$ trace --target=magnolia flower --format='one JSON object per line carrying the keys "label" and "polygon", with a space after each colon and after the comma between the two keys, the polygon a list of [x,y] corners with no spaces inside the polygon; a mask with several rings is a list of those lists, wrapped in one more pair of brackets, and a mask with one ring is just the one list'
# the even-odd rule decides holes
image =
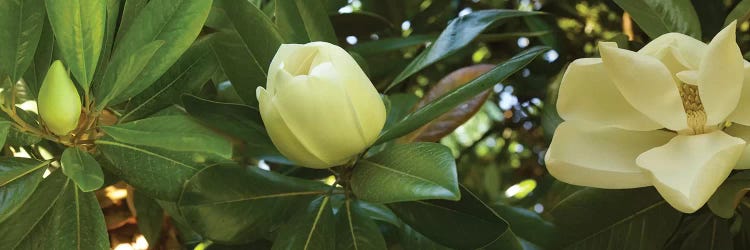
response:
{"label": "magnolia flower", "polygon": [[256,93],[263,122],[274,144],[284,156],[304,166],[314,168],[326,168],[346,163],[374,143],[384,125],[386,114],[385,107],[379,94],[355,60],[343,48],[324,42],[314,42],[303,45],[297,44],[285,44],[280,47],[272,61],[268,72],[267,89],[258,86]]}
{"label": "magnolia flower", "polygon": [[750,118],[750,63],[745,62],[735,39],[736,22],[721,30],[708,45],[682,34],[673,33],[662,35],[637,52],[617,48],[614,43],[599,43],[600,58],[586,58],[573,61],[565,73],[560,88],[557,106],[560,115],[565,120],[557,129],[545,159],[549,172],[558,179],[571,184],[611,189],[634,188],[653,185],[670,205],[682,212],[691,213],[702,207],[734,168],[749,167],[736,162],[742,157],[750,159],[750,152],[743,154],[750,131]]}

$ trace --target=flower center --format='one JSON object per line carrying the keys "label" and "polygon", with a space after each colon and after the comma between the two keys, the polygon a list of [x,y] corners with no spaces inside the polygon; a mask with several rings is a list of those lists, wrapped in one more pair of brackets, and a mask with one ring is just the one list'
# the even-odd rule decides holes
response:
{"label": "flower center", "polygon": [[689,130],[684,132],[693,135],[706,133],[706,128],[707,116],[699,95],[698,86],[690,84],[684,83],[680,87],[680,94],[683,104],[684,109],[687,115],[687,123]]}

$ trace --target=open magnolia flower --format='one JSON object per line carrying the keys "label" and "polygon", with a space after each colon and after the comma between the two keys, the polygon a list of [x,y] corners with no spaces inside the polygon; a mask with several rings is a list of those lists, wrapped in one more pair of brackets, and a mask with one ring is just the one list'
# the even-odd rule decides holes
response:
{"label": "open magnolia flower", "polygon": [[617,48],[614,43],[601,43],[599,47],[601,58],[585,58],[574,61],[565,72],[560,88],[557,106],[560,116],[565,120],[557,129],[545,159],[550,173],[558,179],[572,184],[610,189],[633,188],[653,185],[669,204],[682,212],[691,213],[702,207],[734,168],[750,167],[748,164],[737,164],[750,156],[745,150],[750,128],[742,125],[750,125],[750,63],[745,62],[735,39],[736,23],[732,23],[716,35],[708,45],[685,35],[674,33],[662,35],[637,52]]}

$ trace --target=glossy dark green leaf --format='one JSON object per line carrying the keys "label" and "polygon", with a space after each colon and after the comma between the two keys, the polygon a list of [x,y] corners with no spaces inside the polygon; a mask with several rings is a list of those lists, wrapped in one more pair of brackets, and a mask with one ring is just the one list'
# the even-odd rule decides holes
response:
{"label": "glossy dark green leaf", "polygon": [[436,243],[418,232],[409,226],[405,224],[400,234],[400,242],[401,246],[405,249],[411,249],[434,250],[449,250],[450,248],[445,247]]}
{"label": "glossy dark green leaf", "polygon": [[686,34],[701,40],[701,28],[697,13],[693,6],[689,0],[658,1],[644,0],[614,0],[614,2],[630,14],[633,19],[648,36],[653,39],[663,34],[671,32],[676,32]]}
{"label": "glossy dark green leaf", "polygon": [[106,25],[107,14],[107,2],[100,0],[77,0],[67,1],[45,0],[48,17],[56,38],[57,43],[66,65],[81,86],[85,93],[88,93],[90,84],[93,78],[102,49]]}
{"label": "glossy dark green leaf", "polygon": [[44,78],[53,60],[53,51],[55,47],[55,42],[53,32],[49,22],[45,21],[34,56],[26,72],[23,77],[28,92],[32,98],[36,98]]}
{"label": "glossy dark green leaf", "polygon": [[459,200],[460,198],[455,161],[449,148],[437,143],[412,143],[394,146],[366,159],[359,160],[354,168],[351,179],[351,188],[355,195],[362,200],[379,203],[384,203],[430,199],[438,199]]}
{"label": "glossy dark green leaf", "polygon": [[[236,32],[223,32],[227,34],[218,34],[211,47],[214,51],[222,68],[242,99],[249,105],[254,106],[258,103],[255,96],[256,86],[262,86],[266,80],[267,70],[274,55],[284,40],[272,21],[259,9],[246,1],[222,0],[217,0],[213,10],[225,15]],[[256,34],[265,34],[260,36]]]}
{"label": "glossy dark green leaf", "polygon": [[450,92],[421,108],[408,115],[397,124],[382,133],[376,144],[388,141],[395,138],[405,135],[427,123],[452,109],[456,106],[466,101],[489,88],[502,81],[524,67],[540,54],[548,49],[545,47],[533,47],[522,52],[507,61],[501,63],[489,72]]}
{"label": "glossy dark green leaf", "polygon": [[178,203],[180,211],[188,221],[191,228],[207,238],[219,243],[234,244],[239,244],[252,242],[267,235],[269,231],[280,226],[289,218],[289,214],[304,206],[317,197],[329,191],[331,187],[316,181],[309,181],[284,176],[255,167],[242,167],[234,165],[220,165],[207,168],[194,176],[185,185],[184,190]]}
{"label": "glossy dark green leaf", "polygon": [[386,243],[376,223],[370,218],[366,214],[360,206],[358,201],[347,199],[339,209],[336,215],[337,219],[336,240],[336,249],[380,250],[386,249]]}
{"label": "glossy dark green leaf", "polygon": [[5,145],[6,139],[7,138],[12,126],[12,123],[8,121],[6,121],[0,120],[0,146]]}
{"label": "glossy dark green leaf", "polygon": [[119,43],[123,36],[126,30],[130,29],[129,28],[146,5],[150,1],[146,0],[124,0],[124,6],[123,6],[121,18],[115,42]]}
{"label": "glossy dark green leaf", "polygon": [[717,189],[709,200],[707,204],[711,211],[718,216],[725,218],[730,218],[735,214],[735,210],[747,192],[750,191],[750,171],[742,171],[731,176],[724,181],[721,186]]}
{"label": "glossy dark green leaf", "polygon": [[[393,24],[385,18],[374,13],[359,11],[355,12],[349,13],[342,13],[330,16],[331,22],[335,28],[336,34],[339,37],[353,36],[362,37],[366,37],[382,31],[394,28]],[[434,39],[437,36],[433,36]]]}
{"label": "glossy dark green leaf", "polygon": [[101,168],[98,162],[88,152],[76,147],[68,147],[63,153],[61,158],[62,170],[64,174],[73,180],[82,191],[87,192],[93,191],[99,189],[104,184],[104,176]]}
{"label": "glossy dark green leaf", "polygon": [[164,211],[157,201],[135,190],[133,193],[133,204],[135,208],[138,229],[144,236],[149,244],[153,246],[159,244],[164,218]]}
{"label": "glossy dark green leaf", "polygon": [[112,49],[114,45],[115,37],[118,26],[118,22],[120,17],[120,13],[123,0],[107,0],[106,11],[106,22],[103,40],[103,46],[101,49],[101,53],[94,74],[93,83],[97,83],[101,81],[105,74],[112,53]]}
{"label": "glossy dark green leaf", "polygon": [[183,54],[177,62],[173,65],[151,86],[130,100],[127,110],[123,114],[120,118],[119,122],[125,122],[143,118],[169,106],[175,103],[179,103],[180,97],[183,93],[192,93],[196,91],[208,81],[212,75],[218,68],[217,62],[211,51],[209,42],[210,38],[204,38],[197,41]]}
{"label": "glossy dark green leaf", "polygon": [[[9,145],[14,146],[25,146],[37,143],[41,141],[41,137],[24,131],[16,126],[11,126],[6,138],[5,142]],[[17,115],[29,125],[39,127],[38,121],[38,117],[36,114],[20,109],[16,109]],[[0,112],[0,117],[4,118],[7,122],[11,119],[4,112]]]}
{"label": "glossy dark green leaf", "polygon": [[366,202],[358,199],[357,204],[367,216],[372,219],[375,220],[389,223],[390,224],[399,227],[403,226],[403,223],[386,205]]}
{"label": "glossy dark green leaf", "polygon": [[725,26],[734,21],[737,20],[738,24],[742,23],[750,18],[750,0],[742,0],[742,1],[738,3],[726,17],[725,21],[724,22],[724,26]]}
{"label": "glossy dark green leaf", "polygon": [[263,125],[259,112],[254,108],[239,104],[223,103],[202,99],[194,96],[186,95],[181,99],[188,113],[208,126],[217,130],[221,133],[228,135],[241,141],[240,152],[236,153],[252,157],[280,162],[288,162],[275,148]]}
{"label": "glossy dark green leaf", "polygon": [[328,0],[276,0],[275,22],[281,32],[289,43],[305,43],[313,41],[323,41],[336,44],[337,40],[333,27],[326,11],[326,7],[325,2]]}
{"label": "glossy dark green leaf", "polygon": [[211,154],[228,159],[232,157],[232,148],[230,142],[209,129],[203,126],[188,116],[182,115],[165,116],[153,117],[126,123],[110,126],[103,126],[102,130],[117,141],[129,144],[161,148],[174,151],[199,152]]}
{"label": "glossy dark green leaf", "polygon": [[149,61],[165,43],[165,41],[159,40],[148,44],[136,51],[125,59],[119,60],[114,59],[108,67],[102,83],[95,88],[95,96],[97,100],[97,109],[100,110],[106,107],[113,100],[124,93],[129,88],[136,79],[141,71],[147,66]]}
{"label": "glossy dark green leaf", "polygon": [[508,222],[513,231],[517,236],[537,245],[547,248],[553,248],[559,244],[557,242],[560,235],[557,229],[552,223],[542,219],[540,215],[530,210],[504,204],[496,204],[491,206],[497,214]]}
{"label": "glossy dark green leaf", "polygon": [[312,201],[305,209],[301,209],[297,214],[290,218],[285,225],[280,228],[272,249],[276,250],[283,249],[334,249],[336,244],[335,233],[336,226],[329,196],[322,196]]}
{"label": "glossy dark green leaf", "polygon": [[661,249],[674,231],[682,215],[663,200],[656,190],[652,188],[613,190],[608,190],[589,188],[582,188],[564,195],[558,198],[559,202],[547,206],[552,219],[562,234],[560,246],[572,249],[600,249],[610,245],[621,246],[620,249]]}
{"label": "glossy dark green leaf", "polygon": [[436,62],[456,53],[462,48],[466,46],[485,30],[500,21],[510,18],[540,14],[536,12],[511,10],[481,10],[457,18],[451,21],[433,44],[418,55],[391,83],[387,88],[390,89],[412,75]]}
{"label": "glossy dark green leaf", "polygon": [[419,45],[423,45],[434,40],[439,36],[436,35],[423,35],[415,34],[407,37],[389,38],[355,44],[350,50],[358,53],[363,56],[374,55],[379,55],[386,52],[390,52]]}
{"label": "glossy dark green leaf", "polygon": [[10,77],[12,82],[19,80],[29,66],[33,58],[45,21],[45,8],[43,0],[32,0],[16,1],[4,0],[0,6],[0,43],[0,78]]}
{"label": "glossy dark green leaf", "polygon": [[49,224],[40,226],[49,227],[47,238],[49,249],[106,249],[110,247],[109,239],[103,215],[95,194],[91,192],[86,193],[81,191],[74,185],[67,185],[64,191],[49,212]]}
{"label": "glossy dark green leaf", "polygon": [[5,157],[0,159],[0,222],[13,215],[29,198],[42,180],[42,176],[49,162],[40,162],[35,160],[20,158],[9,158]]}
{"label": "glossy dark green leaf", "polygon": [[68,186],[74,186],[60,171],[56,171],[42,181],[33,193],[17,211],[14,215],[1,222],[0,223],[0,246],[4,249],[14,249],[26,239],[36,237],[38,235],[33,233],[35,228],[46,227],[46,225],[39,225],[42,220]]}
{"label": "glossy dark green leaf", "polygon": [[[212,5],[212,0],[195,1],[185,0],[177,0],[173,1],[151,1],[142,8],[127,30],[121,30],[123,34],[122,39],[118,42],[112,57],[112,63],[127,60],[141,49],[156,41],[165,41],[164,45],[159,48],[148,61],[147,66],[140,70],[134,80],[127,84],[123,90],[112,97],[111,104],[118,104],[136,95],[148,87],[155,81],[177,61],[182,53],[188,49],[200,32]],[[116,78],[121,77],[109,68],[107,73],[104,77],[103,84],[112,84]],[[109,95],[112,87],[105,87],[96,91],[96,97],[100,100]]]}
{"label": "glossy dark green leaf", "polygon": [[490,246],[494,247],[490,249],[520,249],[520,245],[513,235],[506,221],[501,218],[492,210],[467,189],[461,187],[461,201],[434,200],[406,202],[389,204],[388,206],[407,224],[423,235],[436,242],[447,247],[462,249],[475,249]]}
{"label": "glossy dark green leaf", "polygon": [[133,145],[117,141],[110,137],[104,137],[96,141],[97,147],[112,164],[110,171],[146,195],[163,200],[174,201],[178,199],[184,182],[203,168],[216,162],[210,154],[195,152],[179,152],[153,147]]}
{"label": "glossy dark green leaf", "polygon": [[672,235],[670,240],[663,249],[668,250],[712,250],[735,249],[733,245],[733,235],[730,231],[730,222],[726,219],[721,218],[713,214],[707,209],[703,209],[693,214],[685,215],[677,229]]}

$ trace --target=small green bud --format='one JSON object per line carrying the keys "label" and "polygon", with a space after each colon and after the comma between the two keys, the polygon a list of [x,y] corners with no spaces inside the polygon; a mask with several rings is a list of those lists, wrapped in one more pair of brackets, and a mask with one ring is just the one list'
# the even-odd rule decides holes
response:
{"label": "small green bud", "polygon": [[42,84],[37,101],[38,109],[41,117],[45,122],[49,130],[55,134],[62,136],[67,134],[77,127],[81,111],[82,106],[80,97],[74,84],[61,61],[58,60],[53,62],[47,73]]}

